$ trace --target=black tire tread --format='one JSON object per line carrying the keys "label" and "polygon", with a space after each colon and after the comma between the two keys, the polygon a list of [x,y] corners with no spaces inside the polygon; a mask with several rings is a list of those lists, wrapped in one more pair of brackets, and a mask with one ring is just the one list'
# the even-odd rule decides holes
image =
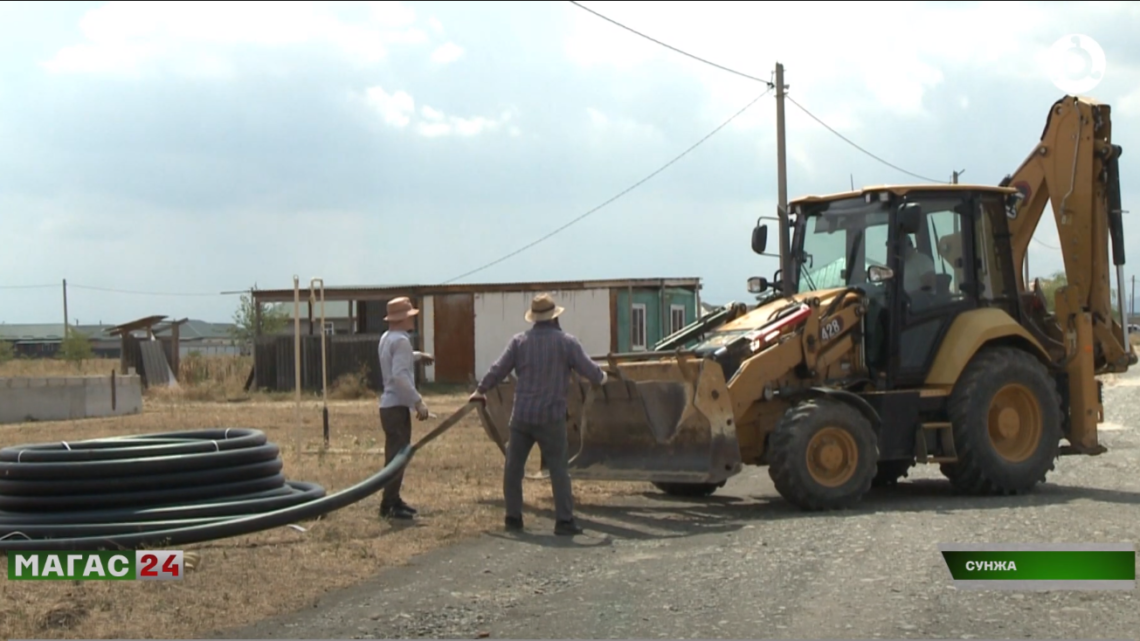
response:
{"label": "black tire tread", "polygon": [[[806,400],[789,409],[782,417],[769,439],[770,454],[768,473],[781,497],[806,511],[817,511],[846,509],[855,505],[870,488],[877,469],[878,439],[872,425],[864,415],[844,402],[825,397],[819,397]],[[859,450],[859,469],[854,477],[843,489],[823,488],[813,483],[802,454],[808,440],[815,429],[825,426],[844,427],[853,433]]]}
{"label": "black tire tread", "polygon": [[[973,495],[1013,495],[1025,493],[1046,479],[1047,474],[1054,469],[1062,434],[1061,425],[1063,414],[1062,401],[1054,380],[1044,366],[1032,355],[1018,348],[1002,346],[983,348],[969,364],[952,392],[949,404],[949,414],[958,461],[952,464],[941,464],[940,470],[958,492]],[[985,416],[989,406],[987,399],[1003,385],[1014,381],[1020,381],[1039,391],[1046,398],[1039,398],[1043,424],[1042,445],[1038,452],[1021,466],[1030,464],[1022,478],[1010,479],[987,450],[990,446]]]}

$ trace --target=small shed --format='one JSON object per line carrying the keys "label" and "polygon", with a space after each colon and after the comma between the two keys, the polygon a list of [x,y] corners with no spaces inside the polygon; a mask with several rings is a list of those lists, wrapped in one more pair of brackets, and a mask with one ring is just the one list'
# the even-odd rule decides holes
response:
{"label": "small shed", "polygon": [[[407,295],[421,311],[413,335],[416,348],[434,354],[435,363],[420,370],[421,381],[469,385],[482,376],[502,351],[511,336],[529,327],[523,316],[535,294],[548,291],[567,310],[562,319],[562,328],[578,337],[590,353],[596,355],[652,349],[654,343],[696,320],[700,315],[700,278],[660,278],[449,285],[420,285],[369,287],[325,287],[325,301],[347,301],[347,335],[329,333],[326,338],[330,356],[329,381],[361,367],[369,368],[372,385],[379,387],[375,366],[377,341],[388,325],[383,321],[388,300]],[[255,349],[257,386],[278,389],[293,389],[293,324],[279,337],[259,337]],[[301,293],[302,316],[308,318],[302,344],[303,388],[320,389],[320,330],[319,303],[310,310],[308,288]],[[255,304],[283,304],[292,312],[294,290],[253,290]]]}

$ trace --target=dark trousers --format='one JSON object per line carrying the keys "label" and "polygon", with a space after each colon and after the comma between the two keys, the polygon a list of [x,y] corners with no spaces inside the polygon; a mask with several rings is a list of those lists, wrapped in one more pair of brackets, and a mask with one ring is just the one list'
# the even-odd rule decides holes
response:
{"label": "dark trousers", "polygon": [[[412,428],[410,407],[390,407],[379,409],[381,425],[385,435],[385,465],[389,465],[401,449],[411,443]],[[400,492],[405,472],[401,471],[397,477],[388,485],[383,490],[381,505],[387,507],[398,505],[401,501]]]}
{"label": "dark trousers", "polygon": [[523,505],[523,485],[526,461],[533,447],[537,443],[544,463],[548,467],[555,506],[556,520],[570,522],[573,518],[573,500],[571,482],[568,470],[567,420],[561,419],[547,423],[535,424],[512,422],[504,471],[504,498],[507,517],[521,517]]}

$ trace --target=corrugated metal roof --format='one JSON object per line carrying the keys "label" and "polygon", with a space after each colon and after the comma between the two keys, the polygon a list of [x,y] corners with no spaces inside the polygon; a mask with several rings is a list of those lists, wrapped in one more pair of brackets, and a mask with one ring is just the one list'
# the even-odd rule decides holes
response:
{"label": "corrugated metal roof", "polygon": [[[33,324],[12,324],[0,323],[0,340],[13,341],[57,341],[62,339],[63,333],[63,323]],[[108,325],[71,325],[72,330],[81,332],[92,338],[104,338],[108,337],[106,332],[114,326]]]}
{"label": "corrugated metal roof", "polygon": [[[700,277],[685,277],[677,278],[664,277],[660,278],[635,278],[596,280],[556,281],[534,281],[436,285],[420,284],[410,284],[394,286],[368,286],[364,287],[326,286],[324,290],[326,301],[339,300],[361,300],[403,295],[418,296],[447,293],[522,291],[546,291],[635,287],[700,287]],[[255,299],[264,302],[293,302],[294,289],[254,290]],[[301,301],[307,304],[309,291],[307,286],[302,286]]]}

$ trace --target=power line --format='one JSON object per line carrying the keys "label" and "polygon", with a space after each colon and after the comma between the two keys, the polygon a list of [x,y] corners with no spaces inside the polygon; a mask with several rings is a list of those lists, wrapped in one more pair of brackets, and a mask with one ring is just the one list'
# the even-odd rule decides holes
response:
{"label": "power line", "polygon": [[193,297],[213,297],[226,295],[230,294],[216,292],[212,293],[190,293],[182,292],[178,293],[166,292],[152,292],[125,290],[120,289],[95,286],[89,286],[69,283],[67,287],[71,288],[121,294],[149,296]]}
{"label": "power line", "polygon": [[934,183],[947,182],[934,179],[920,175],[893,164],[876,155],[855,143],[828,125],[804,107],[791,97],[785,94],[785,98],[811,118],[835,135],[863,153],[885,165],[903,173],[927,182]]}
{"label": "power line", "polygon": [[[567,0],[572,4],[604,20],[666,48],[695,60],[741,77],[766,84],[770,88],[774,88],[774,83],[705,59],[663,42],[584,6],[575,0]],[[909,171],[891,163],[865,149],[841,134],[805,108],[785,93],[785,98],[826,129],[863,153],[885,165],[910,176],[932,183],[942,183],[946,181],[932,179]]]}
{"label": "power line", "polygon": [[710,132],[688,148],[659,168],[639,181],[600,204],[540,238],[502,257],[465,273],[445,281],[440,284],[448,284],[481,271],[506,260],[550,238],[614,202],[656,176],[680,160],[727,126],[773,90],[771,86]]}
{"label": "power line", "polygon": [[[196,293],[180,292],[157,292],[137,291],[69,283],[68,288],[120,294],[150,296],[193,297],[212,297],[239,294],[244,292]],[[0,290],[48,289],[60,289],[60,284],[33,285],[0,285]]]}
{"label": "power line", "polygon": [[612,24],[680,54],[695,60],[741,77],[765,84],[774,89],[774,83],[733,69],[697,56],[675,47],[625,25],[585,6],[575,0],[567,0],[572,4]]}

